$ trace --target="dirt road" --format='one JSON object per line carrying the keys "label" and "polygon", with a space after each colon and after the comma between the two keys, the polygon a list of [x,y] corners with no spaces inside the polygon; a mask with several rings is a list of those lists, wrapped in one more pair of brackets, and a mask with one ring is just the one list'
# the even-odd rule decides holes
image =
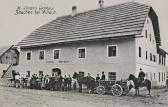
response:
{"label": "dirt road", "polygon": [[164,107],[168,107],[168,93],[165,89],[159,90],[153,90],[152,92],[152,96],[146,96],[145,93],[141,93],[144,95],[136,98],[131,92],[129,95],[125,96],[117,97],[109,95],[105,95],[89,94],[85,93],[67,92],[52,91],[40,90],[20,89],[13,88],[7,87],[0,87],[0,107],[157,107],[159,106]]}

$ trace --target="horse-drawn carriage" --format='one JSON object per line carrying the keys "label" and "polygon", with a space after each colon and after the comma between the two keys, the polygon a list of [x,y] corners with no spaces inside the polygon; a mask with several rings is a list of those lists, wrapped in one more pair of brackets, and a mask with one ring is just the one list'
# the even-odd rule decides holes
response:
{"label": "horse-drawn carriage", "polygon": [[126,95],[129,91],[129,90],[127,86],[127,81],[119,80],[121,81],[105,81],[99,80],[101,81],[96,81],[97,87],[95,89],[98,94],[102,95],[106,93],[111,93],[115,96],[117,96]]}
{"label": "horse-drawn carriage", "polygon": [[[123,80],[117,81],[105,81],[103,80],[97,81],[96,82],[94,78],[90,76],[84,77],[79,74],[75,72],[73,76],[74,79],[77,79],[78,83],[79,84],[85,84],[89,90],[89,93],[94,93],[96,92],[98,94],[103,95],[103,94],[111,92],[114,96],[120,96],[128,93],[129,91],[128,86],[127,88],[127,83],[126,79],[124,82]],[[82,88],[82,85],[79,85],[79,92],[81,92]]]}

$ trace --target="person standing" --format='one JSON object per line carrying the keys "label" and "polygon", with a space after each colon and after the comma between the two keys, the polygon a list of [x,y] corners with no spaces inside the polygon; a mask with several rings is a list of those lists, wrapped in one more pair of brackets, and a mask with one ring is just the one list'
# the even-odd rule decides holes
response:
{"label": "person standing", "polygon": [[68,90],[71,90],[71,87],[72,79],[70,75],[68,77]]}
{"label": "person standing", "polygon": [[96,79],[96,81],[99,81],[100,79],[99,74],[97,74]]}
{"label": "person standing", "polygon": [[105,80],[105,75],[103,71],[102,74],[101,80]]}
{"label": "person standing", "polygon": [[67,87],[68,79],[65,74],[64,83],[64,91],[67,91]]}

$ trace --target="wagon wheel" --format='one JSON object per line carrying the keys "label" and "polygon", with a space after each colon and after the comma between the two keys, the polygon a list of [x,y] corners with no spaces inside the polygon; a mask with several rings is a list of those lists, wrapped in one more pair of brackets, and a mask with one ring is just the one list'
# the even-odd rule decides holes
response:
{"label": "wagon wheel", "polygon": [[123,90],[121,86],[118,84],[114,84],[111,89],[112,94],[115,96],[121,96],[123,94]]}
{"label": "wagon wheel", "polygon": [[99,86],[96,88],[96,92],[100,95],[103,95],[105,92],[105,87],[103,86]]}

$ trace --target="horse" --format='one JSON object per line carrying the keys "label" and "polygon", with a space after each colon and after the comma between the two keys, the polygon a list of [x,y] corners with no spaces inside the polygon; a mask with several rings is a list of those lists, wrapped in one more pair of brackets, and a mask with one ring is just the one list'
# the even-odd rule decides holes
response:
{"label": "horse", "polygon": [[76,72],[75,71],[72,77],[74,79],[76,79],[79,85],[79,91],[81,94],[82,90],[82,84],[86,85],[89,90],[89,93],[93,93],[96,87],[96,82],[94,78],[90,76],[85,77],[80,74],[79,74]]}
{"label": "horse", "polygon": [[58,77],[51,76],[53,77],[49,76],[44,77],[42,78],[41,89],[45,89],[54,91],[54,90],[58,91],[61,90],[62,80],[62,76],[56,76]]}
{"label": "horse", "polygon": [[135,95],[137,96],[138,95],[139,97],[139,87],[146,87],[149,93],[147,94],[150,95],[151,85],[151,81],[147,79],[144,79],[144,81],[140,81],[140,79],[135,77],[133,74],[130,74],[128,80],[129,81],[133,81],[133,84],[132,82],[129,86],[128,84],[129,90],[131,90],[131,88],[135,88]]}

